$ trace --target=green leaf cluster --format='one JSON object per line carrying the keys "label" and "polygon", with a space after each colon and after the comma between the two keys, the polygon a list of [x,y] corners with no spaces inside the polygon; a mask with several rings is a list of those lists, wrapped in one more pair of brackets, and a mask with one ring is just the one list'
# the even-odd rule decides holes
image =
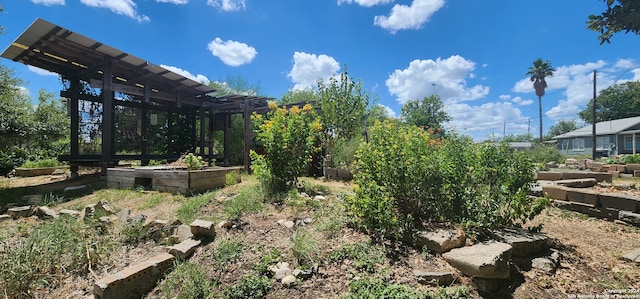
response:
{"label": "green leaf cluster", "polygon": [[534,179],[534,168],[532,163],[524,154],[511,150],[507,144],[478,144],[453,136],[446,139],[436,138],[419,128],[391,121],[376,124],[370,131],[370,143],[363,143],[356,154],[358,171],[355,176],[355,195],[346,199],[349,213],[359,218],[367,229],[382,237],[399,238],[421,226],[432,222],[461,224],[471,229],[481,230],[520,224],[540,213],[547,203],[545,199],[534,199],[526,196]]}

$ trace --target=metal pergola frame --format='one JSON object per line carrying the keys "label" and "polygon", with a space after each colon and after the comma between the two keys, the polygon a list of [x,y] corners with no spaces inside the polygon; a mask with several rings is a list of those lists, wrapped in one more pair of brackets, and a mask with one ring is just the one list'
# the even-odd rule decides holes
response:
{"label": "metal pergola frame", "polygon": [[[0,56],[4,58],[43,69],[58,74],[70,83],[68,87],[59,94],[68,99],[71,122],[70,143],[70,155],[60,155],[59,160],[70,161],[72,172],[77,173],[78,165],[99,165],[105,170],[123,160],[140,160],[144,166],[151,159],[175,160],[180,156],[172,151],[173,136],[170,120],[167,135],[167,146],[164,155],[150,155],[147,150],[146,131],[149,110],[165,111],[170,119],[177,115],[194,115],[199,121],[199,136],[194,136],[197,141],[192,148],[200,148],[199,154],[210,161],[219,160],[224,165],[230,165],[230,123],[232,114],[242,114],[244,118],[244,168],[249,169],[249,150],[252,143],[250,116],[254,111],[265,110],[270,98],[257,96],[237,95],[216,96],[215,89],[162,67],[39,18],[34,21]],[[134,107],[141,110],[141,155],[116,155],[115,150],[115,133],[114,106]],[[80,114],[78,105],[80,100],[97,102],[102,105],[101,142],[101,155],[82,155],[79,150]],[[215,130],[224,131],[223,158],[215,157],[212,152],[213,146],[212,137]],[[82,93],[83,84],[100,90],[99,96]],[[134,97],[136,101],[123,101],[115,98],[116,92]]]}

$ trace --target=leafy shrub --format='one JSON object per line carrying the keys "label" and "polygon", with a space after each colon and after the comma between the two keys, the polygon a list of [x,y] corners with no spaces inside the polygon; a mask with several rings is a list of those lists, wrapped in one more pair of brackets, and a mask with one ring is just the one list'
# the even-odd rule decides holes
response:
{"label": "leafy shrub", "polygon": [[206,274],[206,270],[200,265],[187,262],[177,264],[172,272],[168,274],[159,286],[162,293],[166,298],[205,299],[206,298],[211,298],[211,296],[214,292],[215,283],[207,279]]}
{"label": "leafy shrub", "polygon": [[534,199],[527,197],[527,193],[534,180],[533,164],[524,154],[511,150],[507,144],[476,144],[465,139],[453,136],[443,140],[434,138],[422,129],[392,121],[375,124],[370,131],[370,143],[361,145],[356,155],[358,171],[355,176],[355,195],[346,199],[349,212],[362,220],[362,224],[377,236],[397,238],[428,222],[449,222],[462,224],[471,229],[481,230],[520,224],[540,213],[547,203],[547,199]]}
{"label": "leafy shrub", "polygon": [[276,104],[272,102],[268,104],[271,109],[265,120],[260,114],[253,114],[252,119],[257,126],[257,140],[261,142],[265,150],[264,155],[260,155],[254,151],[251,152],[252,168],[266,191],[271,194],[281,193],[295,187],[299,176],[304,174],[313,154],[317,149],[314,145],[322,126],[312,106],[308,104],[301,108],[294,106],[290,109],[278,108]]}
{"label": "leafy shrub", "polygon": [[216,248],[214,248],[211,254],[213,259],[213,263],[216,269],[220,270],[224,270],[225,267],[232,263],[236,261],[242,256],[243,244],[239,241],[235,239],[225,239],[220,241],[220,242]]}
{"label": "leafy shrub", "polygon": [[61,165],[61,163],[56,159],[42,159],[44,160],[39,160],[33,161],[29,160],[24,162],[21,166],[23,168],[38,168],[51,167],[55,167]]}
{"label": "leafy shrub", "polygon": [[339,139],[341,140],[336,141],[334,154],[333,159],[334,166],[338,166],[349,167],[354,162],[355,158],[355,154],[358,147],[362,140],[360,137],[353,137],[353,138],[346,140]]}
{"label": "leafy shrub", "polygon": [[232,171],[225,174],[225,186],[230,186],[235,185],[241,182],[241,178],[239,173],[235,171]]}
{"label": "leafy shrub", "polygon": [[255,274],[250,274],[245,276],[239,281],[234,285],[229,287],[224,290],[224,297],[228,299],[260,298],[265,298],[269,291],[273,286],[273,282],[268,278],[264,276],[259,276]]}
{"label": "leafy shrub", "polygon": [[254,269],[261,275],[267,275],[271,272],[268,269],[269,266],[281,261],[282,260],[281,251],[277,248],[273,248],[272,250],[268,252],[260,258],[260,261],[256,264],[254,265]]}
{"label": "leafy shrub", "polygon": [[197,155],[192,154],[194,153],[190,153],[185,156],[184,155],[183,162],[188,166],[186,167],[190,170],[196,170],[200,169],[205,166],[206,166],[206,162],[204,162],[202,157]]}
{"label": "leafy shrub", "polygon": [[627,155],[623,155],[620,159],[621,162],[627,164],[636,164],[640,163],[640,154],[625,154]]}
{"label": "leafy shrub", "polygon": [[539,163],[545,164],[553,161],[557,163],[562,163],[566,160],[567,156],[557,149],[557,147],[553,145],[536,144],[531,148],[522,152],[534,162]]}

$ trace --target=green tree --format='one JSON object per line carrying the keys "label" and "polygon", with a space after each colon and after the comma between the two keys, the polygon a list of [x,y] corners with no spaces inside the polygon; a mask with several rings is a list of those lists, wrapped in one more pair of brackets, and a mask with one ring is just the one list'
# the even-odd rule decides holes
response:
{"label": "green tree", "polygon": [[546,139],[549,139],[556,136],[561,135],[574,130],[578,129],[576,120],[559,120],[558,123],[550,127],[547,135]]}
{"label": "green tree", "polygon": [[506,135],[503,139],[503,141],[508,142],[520,142],[531,141],[532,139],[532,135],[530,134],[519,134],[515,135],[511,134],[510,135]]}
{"label": "green tree", "polygon": [[41,158],[55,158],[60,154],[70,152],[70,120],[67,114],[67,109],[66,102],[60,99],[56,99],[54,93],[46,92],[43,88],[39,92],[39,103],[35,110],[33,117],[34,119],[33,127],[34,133],[32,142],[35,147],[39,149]]}
{"label": "green tree", "polygon": [[313,89],[309,88],[308,89],[296,90],[290,90],[286,93],[282,95],[281,99],[278,102],[278,104],[282,105],[294,103],[308,102],[317,101],[320,97],[317,91]]}
{"label": "green tree", "polygon": [[555,71],[548,60],[543,60],[539,58],[533,61],[533,66],[529,67],[528,71],[526,73],[527,76],[530,76],[530,80],[535,83],[533,85],[535,92],[538,97],[539,107],[539,113],[540,125],[539,123],[540,140],[543,141],[543,136],[542,107],[541,100],[542,96],[544,96],[547,85],[545,78],[553,75]]}
{"label": "green tree", "polygon": [[362,90],[362,83],[359,79],[357,82],[349,76],[347,66],[338,78],[330,78],[328,82],[318,81],[318,89],[320,96],[317,105],[321,110],[319,115],[323,125],[322,141],[327,154],[333,155],[335,143],[339,140],[348,140],[360,134],[370,97],[369,93]]}
{"label": "green tree", "polygon": [[[596,122],[619,119],[637,116],[640,116],[640,81],[630,81],[623,83],[614,85],[606,89],[602,90],[597,98],[596,117]],[[592,122],[593,99],[590,100],[585,109],[579,112],[580,118],[590,125]]]}
{"label": "green tree", "polygon": [[614,34],[624,31],[626,33],[631,32],[637,35],[640,33],[640,2],[636,0],[604,0],[607,5],[607,9],[599,15],[590,15],[588,18],[587,25],[588,29],[595,31],[600,33],[599,39],[601,44],[606,42],[609,43]]}
{"label": "green tree", "polygon": [[443,110],[444,106],[439,96],[437,95],[432,95],[419,100],[411,100],[404,104],[402,108],[402,117],[407,124],[413,125],[424,128],[436,129],[441,128],[444,123],[450,121],[451,117]]}

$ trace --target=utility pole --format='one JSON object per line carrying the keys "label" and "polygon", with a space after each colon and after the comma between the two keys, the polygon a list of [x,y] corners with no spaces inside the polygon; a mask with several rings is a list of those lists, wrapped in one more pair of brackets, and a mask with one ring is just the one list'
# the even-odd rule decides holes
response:
{"label": "utility pole", "polygon": [[596,70],[594,70],[593,73],[593,97],[592,118],[592,159],[595,160],[596,158],[596,107],[597,105],[596,100],[597,96],[596,87]]}
{"label": "utility pole", "polygon": [[530,117],[528,120],[528,133],[526,134],[530,135],[531,134],[530,131],[531,126],[530,128],[531,122]]}
{"label": "utility pole", "polygon": [[503,140],[506,136],[506,119],[503,124]]}

